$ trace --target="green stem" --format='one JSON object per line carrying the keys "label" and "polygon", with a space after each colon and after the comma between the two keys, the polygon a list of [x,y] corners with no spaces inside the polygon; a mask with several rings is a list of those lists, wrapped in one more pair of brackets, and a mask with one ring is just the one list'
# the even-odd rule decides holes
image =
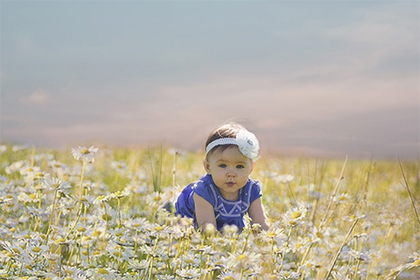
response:
{"label": "green stem", "polygon": [[292,230],[292,227],[290,227],[287,237],[286,243],[283,249],[283,251],[280,267],[279,271],[282,271],[284,261],[286,253],[287,248],[289,243]]}
{"label": "green stem", "polygon": [[155,257],[151,256],[150,264],[148,268],[149,272],[148,270],[148,278],[147,278],[148,280],[152,279],[151,276],[152,278],[153,263],[154,258]]}
{"label": "green stem", "polygon": [[325,226],[327,226],[327,224],[325,224],[327,221],[328,216],[329,218],[329,211],[330,211],[332,206],[333,206],[334,199],[335,197],[342,180],[345,178],[343,176],[348,159],[348,157],[347,155],[341,171],[335,187],[331,196],[330,197],[329,203],[327,207],[327,209],[322,219],[320,224],[319,229],[321,229]]}
{"label": "green stem", "polygon": [[244,254],[246,250],[246,248],[250,234],[250,233],[252,230],[250,227],[248,230],[247,228],[247,233],[244,244],[242,250],[241,254]]}
{"label": "green stem", "polygon": [[399,164],[401,172],[403,177],[404,183],[405,188],[406,188],[409,195],[409,196],[414,213],[417,219],[418,224],[420,225],[420,217],[418,213],[417,209],[415,205],[415,201],[412,194],[406,177],[400,160],[399,159]]}
{"label": "green stem", "polygon": [[304,278],[305,272],[302,268],[303,265],[306,260],[307,257],[311,249],[314,244],[315,243],[311,243],[310,245],[305,252],[305,254],[304,254],[300,263],[300,266],[299,270],[301,274],[300,279],[301,280],[305,279]]}
{"label": "green stem", "polygon": [[85,169],[86,165],[86,161],[84,160],[83,159],[81,174],[80,187],[82,191],[83,194],[83,184]]}
{"label": "green stem", "polygon": [[333,269],[340,254],[345,245],[348,243],[350,235],[352,232],[358,221],[358,219],[356,219],[353,223],[346,236],[343,242],[340,247],[337,251],[332,261],[331,267],[330,268],[325,278],[327,280],[331,275]]}
{"label": "green stem", "polygon": [[56,188],[54,195],[53,203],[52,208],[50,215],[48,224],[48,228],[46,237],[45,242],[47,244],[49,237],[49,236],[51,232],[51,225],[53,221],[53,217],[55,208],[56,207],[57,195],[58,191]]}
{"label": "green stem", "polygon": [[[88,193],[88,191],[86,187],[84,190],[83,185],[84,175],[86,166],[86,162],[84,159],[83,161],[81,173],[81,177],[80,184],[81,191],[84,195],[86,197]],[[84,217],[84,221],[86,222],[87,205],[83,205]]]}
{"label": "green stem", "polygon": [[37,190],[38,194],[39,201],[38,204],[38,209],[41,209],[42,205],[42,193],[40,189]]}
{"label": "green stem", "polygon": [[274,253],[274,243],[275,245],[274,237],[272,237],[271,240],[271,246],[270,261],[270,267],[271,271],[274,265],[275,261],[275,258],[276,260]]}
{"label": "green stem", "polygon": [[122,225],[121,218],[121,203],[120,198],[117,198],[118,215],[119,221],[119,227],[123,226]]}
{"label": "green stem", "polygon": [[357,261],[355,270],[353,280],[355,280],[357,277],[358,269],[361,261],[360,260],[359,258]]}
{"label": "green stem", "polygon": [[[76,219],[66,236],[65,239],[66,240],[73,231],[75,228],[80,218],[83,207],[83,203],[79,202],[81,203],[77,214]],[[70,223],[69,224],[70,226]]]}

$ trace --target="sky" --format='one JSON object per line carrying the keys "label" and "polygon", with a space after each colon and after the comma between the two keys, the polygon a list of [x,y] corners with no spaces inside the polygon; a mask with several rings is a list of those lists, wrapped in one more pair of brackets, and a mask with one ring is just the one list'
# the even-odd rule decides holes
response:
{"label": "sky", "polygon": [[0,143],[19,143],[56,148],[97,145],[126,146],[151,146],[166,145],[189,151],[201,151],[208,135],[217,125],[233,120],[242,124],[259,137],[262,152],[293,156],[420,159],[420,26],[420,1],[319,1],[315,0],[299,1],[99,1],[13,1],[1,0],[0,5],[1,14],[0,67],[1,80]]}

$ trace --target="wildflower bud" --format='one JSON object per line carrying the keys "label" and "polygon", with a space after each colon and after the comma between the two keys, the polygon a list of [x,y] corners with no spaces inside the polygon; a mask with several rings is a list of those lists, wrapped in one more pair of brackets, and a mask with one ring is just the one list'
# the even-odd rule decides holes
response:
{"label": "wildflower bud", "polygon": [[268,232],[267,235],[267,237],[273,238],[277,236],[276,232]]}
{"label": "wildflower bud", "polygon": [[103,220],[107,221],[111,221],[112,220],[112,216],[109,214],[103,214],[102,217]]}
{"label": "wildflower bud", "polygon": [[160,232],[158,231],[162,231],[165,229],[161,226],[156,226],[154,229],[154,230]]}
{"label": "wildflower bud", "polygon": [[122,257],[122,253],[118,251],[114,251],[116,252],[113,252],[113,255],[118,258],[121,258]]}
{"label": "wildflower bud", "polygon": [[120,199],[118,198],[123,198],[125,195],[122,191],[119,191],[115,192],[116,199],[117,198]]}
{"label": "wildflower bud", "polygon": [[55,240],[56,245],[57,244],[65,242],[65,239],[63,238],[59,238]]}
{"label": "wildflower bud", "polygon": [[227,233],[233,234],[238,232],[238,227],[235,225],[225,225],[223,228],[224,232]]}
{"label": "wildflower bud", "polygon": [[85,232],[86,230],[87,229],[83,227],[79,227],[77,230],[80,232]]}
{"label": "wildflower bud", "polygon": [[252,224],[252,230],[255,232],[259,232],[261,227],[261,224],[257,223],[253,223],[255,224]]}
{"label": "wildflower bud", "polygon": [[212,235],[214,234],[216,229],[215,228],[213,224],[206,224],[205,228],[204,233],[208,235]]}
{"label": "wildflower bud", "polygon": [[84,241],[90,241],[92,238],[89,236],[85,236],[81,239]]}

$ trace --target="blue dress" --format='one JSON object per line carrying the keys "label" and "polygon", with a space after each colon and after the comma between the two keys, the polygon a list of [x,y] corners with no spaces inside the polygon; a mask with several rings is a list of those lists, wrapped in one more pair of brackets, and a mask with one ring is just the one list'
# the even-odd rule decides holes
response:
{"label": "blue dress", "polygon": [[244,215],[247,213],[252,202],[262,196],[260,182],[249,179],[243,188],[239,189],[239,199],[236,201],[231,201],[226,199],[221,195],[212,178],[211,175],[207,174],[199,179],[199,180],[186,186],[178,198],[175,204],[176,214],[185,217],[192,218],[196,227],[198,226],[195,216],[195,206],[193,198],[194,193],[202,197],[212,205],[214,209],[214,214],[216,218],[217,229],[221,230],[225,224],[232,225],[236,225],[241,231],[245,226]]}

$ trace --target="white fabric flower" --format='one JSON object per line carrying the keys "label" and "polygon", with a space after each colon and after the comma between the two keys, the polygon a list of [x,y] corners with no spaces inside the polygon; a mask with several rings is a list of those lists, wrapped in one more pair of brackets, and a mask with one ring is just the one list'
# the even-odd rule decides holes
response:
{"label": "white fabric flower", "polygon": [[245,156],[249,158],[253,161],[256,161],[258,158],[260,146],[259,148],[259,142],[255,135],[247,130],[243,129],[238,132],[235,138],[220,138],[215,140],[208,144],[206,148],[206,155],[215,147],[221,145],[237,145],[241,153]]}
{"label": "white fabric flower", "polygon": [[252,133],[246,130],[240,130],[237,135],[236,137],[236,141],[239,149],[242,154],[254,161],[258,158],[260,146],[259,148],[259,142],[255,135]]}

